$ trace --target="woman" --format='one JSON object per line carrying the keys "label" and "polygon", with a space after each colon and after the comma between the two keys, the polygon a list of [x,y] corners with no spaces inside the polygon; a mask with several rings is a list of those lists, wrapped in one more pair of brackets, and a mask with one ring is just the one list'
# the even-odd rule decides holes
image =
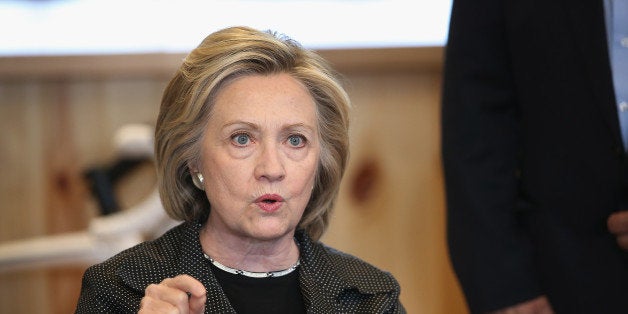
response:
{"label": "woman", "polygon": [[174,218],[186,221],[154,241],[143,243],[86,270],[77,309],[79,313],[95,312],[256,313],[405,313],[399,299],[400,287],[392,276],[354,257],[334,250],[317,241],[326,229],[345,166],[348,152],[348,119],[349,99],[325,61],[288,38],[244,27],[232,27],[213,33],[188,55],[165,91],[156,127],[155,149],[160,193],[165,210]]}

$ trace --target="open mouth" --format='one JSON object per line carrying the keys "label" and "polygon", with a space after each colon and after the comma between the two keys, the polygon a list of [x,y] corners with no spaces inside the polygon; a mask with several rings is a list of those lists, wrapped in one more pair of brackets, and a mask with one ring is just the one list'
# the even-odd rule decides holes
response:
{"label": "open mouth", "polygon": [[283,202],[284,200],[280,195],[274,194],[266,194],[262,196],[261,196],[254,201],[257,203],[261,203],[272,204],[278,202]]}
{"label": "open mouth", "polygon": [[280,196],[276,194],[266,194],[256,199],[255,202],[262,210],[269,212],[273,212],[279,209],[284,201],[284,199]]}

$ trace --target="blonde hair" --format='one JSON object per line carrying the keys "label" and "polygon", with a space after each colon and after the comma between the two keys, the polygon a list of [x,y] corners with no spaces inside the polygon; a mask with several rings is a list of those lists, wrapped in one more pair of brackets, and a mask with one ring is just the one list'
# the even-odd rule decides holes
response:
{"label": "blonde hair", "polygon": [[231,27],[210,34],[184,59],[183,63],[164,91],[156,126],[155,141],[155,150],[160,196],[166,212],[174,219],[202,223],[207,220],[211,206],[204,193],[193,185],[189,167],[197,162],[200,150],[199,144],[214,103],[214,99],[226,83],[243,76],[287,73],[305,85],[316,104],[321,150],[315,185],[312,194],[297,228],[303,229],[314,239],[319,239],[326,230],[346,165],[349,149],[348,130],[350,101],[336,74],[324,59],[287,37],[270,31],[264,32],[247,27]]}

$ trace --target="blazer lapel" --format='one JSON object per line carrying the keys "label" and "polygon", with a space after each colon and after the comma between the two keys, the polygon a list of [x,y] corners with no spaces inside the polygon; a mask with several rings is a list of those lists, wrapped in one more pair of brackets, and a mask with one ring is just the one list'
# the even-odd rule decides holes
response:
{"label": "blazer lapel", "polygon": [[585,0],[579,1],[563,0],[563,6],[568,15],[571,26],[571,38],[575,43],[584,65],[597,104],[615,141],[620,146],[622,142],[615,100],[610,63],[608,56],[608,48],[605,22],[603,1],[599,0]]}
{"label": "blazer lapel", "polygon": [[196,225],[185,230],[181,243],[182,249],[178,267],[178,274],[187,274],[199,280],[207,289],[207,297],[205,313],[235,313],[226,295],[215,277],[211,271],[208,261],[205,259],[199,237],[199,232],[200,226]]}
{"label": "blazer lapel", "polygon": [[340,309],[336,308],[337,301],[337,296],[345,289],[349,288],[334,275],[335,268],[324,251],[313,243],[305,233],[301,230],[294,234],[300,247],[301,257],[301,264],[299,272],[300,280],[300,286],[303,297],[308,309],[306,313],[338,313]]}
{"label": "blazer lapel", "polygon": [[187,274],[199,280],[207,289],[206,313],[216,313],[218,308],[223,313],[235,313],[221,287],[211,272],[210,268],[202,253],[202,250],[198,236],[198,225],[185,224],[178,227],[179,236],[175,236],[164,240],[168,245],[180,248],[172,256],[156,251],[151,251],[136,255],[131,255],[120,268],[117,273],[119,277],[127,285],[143,295],[145,288],[152,283],[158,283],[167,278],[183,274]]}

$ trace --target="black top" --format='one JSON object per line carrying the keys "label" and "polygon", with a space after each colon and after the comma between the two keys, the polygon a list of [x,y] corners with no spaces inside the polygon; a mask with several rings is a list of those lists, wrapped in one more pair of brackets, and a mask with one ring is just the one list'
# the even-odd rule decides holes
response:
{"label": "black top", "polygon": [[240,314],[255,313],[255,314],[270,313],[277,314],[286,313],[288,314],[305,313],[305,308],[299,286],[298,269],[286,275],[278,277],[254,278],[236,274],[229,273],[211,265],[211,269],[230,302],[235,311]]}

